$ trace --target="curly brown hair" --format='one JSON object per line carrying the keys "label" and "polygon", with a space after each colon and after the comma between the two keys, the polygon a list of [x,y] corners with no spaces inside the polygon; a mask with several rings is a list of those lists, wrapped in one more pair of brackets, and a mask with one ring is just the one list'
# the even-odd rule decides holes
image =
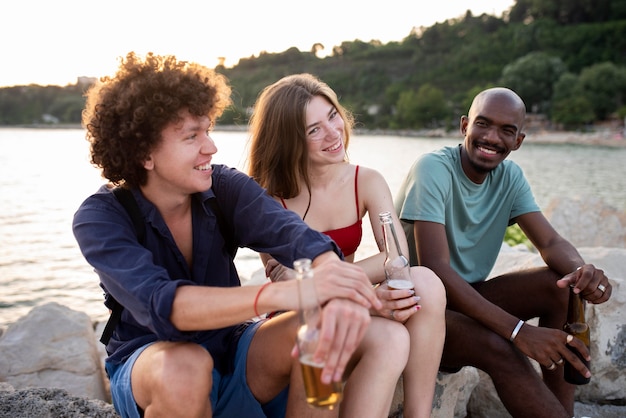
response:
{"label": "curly brown hair", "polygon": [[147,174],[143,166],[144,162],[161,140],[161,132],[168,125],[180,120],[182,111],[186,111],[195,116],[208,116],[211,121],[215,121],[231,103],[231,90],[224,76],[205,66],[177,60],[175,56],[160,56],[149,52],[143,60],[131,51],[121,63],[114,77],[105,76],[86,92],[87,101],[82,117],[83,124],[87,131],[86,137],[91,144],[91,162],[102,170],[102,176],[114,184],[135,187],[146,184]]}

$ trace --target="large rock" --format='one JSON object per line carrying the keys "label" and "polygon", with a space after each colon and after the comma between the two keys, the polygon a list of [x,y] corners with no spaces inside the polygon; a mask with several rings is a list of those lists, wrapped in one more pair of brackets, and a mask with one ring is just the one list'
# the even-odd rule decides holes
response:
{"label": "large rock", "polygon": [[96,399],[107,400],[109,396],[105,389],[100,361],[91,320],[85,313],[74,311],[56,303],[49,303],[32,309],[28,314],[9,326],[0,339],[0,381],[9,383],[16,389],[36,387],[58,388],[67,390],[71,395]]}
{"label": "large rock", "polygon": [[431,418],[464,418],[467,416],[469,400],[474,389],[479,382],[479,377],[477,369],[468,366],[462,368],[458,373],[446,373],[442,372],[438,373],[435,391],[435,396],[433,400],[433,409],[431,414]]}
{"label": "large rock", "polygon": [[611,247],[626,248],[626,212],[621,212],[606,204],[600,198],[589,196],[571,199],[563,198],[553,199],[546,209],[545,214],[557,231],[577,247]]}

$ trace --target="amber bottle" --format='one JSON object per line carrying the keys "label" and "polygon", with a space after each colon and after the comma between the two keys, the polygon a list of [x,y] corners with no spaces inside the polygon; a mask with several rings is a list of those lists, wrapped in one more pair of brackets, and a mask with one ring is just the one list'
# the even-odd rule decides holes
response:
{"label": "amber bottle", "polygon": [[[574,287],[570,285],[567,318],[564,328],[564,331],[572,335],[582,341],[589,350],[590,345],[590,329],[585,318],[585,303],[581,295],[573,292]],[[569,383],[577,385],[581,385],[589,383],[590,379],[584,376],[567,361],[564,366],[564,374],[565,380]],[[568,345],[568,347],[585,365],[589,370],[590,362],[583,358],[579,352],[575,348]]]}

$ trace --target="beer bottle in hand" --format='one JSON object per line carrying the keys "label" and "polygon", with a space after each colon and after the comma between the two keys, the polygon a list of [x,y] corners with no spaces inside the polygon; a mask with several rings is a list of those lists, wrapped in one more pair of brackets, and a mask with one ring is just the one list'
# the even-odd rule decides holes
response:
{"label": "beer bottle in hand", "polygon": [[329,384],[322,383],[321,375],[325,362],[315,362],[313,357],[319,342],[319,337],[321,321],[321,308],[318,303],[313,281],[313,272],[310,259],[299,259],[294,262],[298,287],[299,307],[298,314],[300,323],[297,334],[297,342],[302,373],[304,381],[306,400],[308,404],[313,407],[332,410],[339,404],[343,396],[343,383],[334,381]]}
{"label": "beer bottle in hand", "polygon": [[410,268],[408,259],[403,255],[393,221],[392,217],[390,212],[380,212],[379,218],[383,231],[384,242],[385,246],[386,256],[384,263],[384,269],[388,287],[393,290],[408,289],[413,289],[414,285],[410,277]]}
{"label": "beer bottle in hand", "polygon": [[[567,318],[566,322],[564,326],[564,331],[572,335],[582,341],[589,350],[590,344],[590,330],[585,318],[585,302],[580,294],[575,294],[573,290],[574,286],[570,284]],[[588,384],[591,379],[584,376],[567,361],[564,366],[564,377],[567,382],[576,385]],[[584,363],[588,369],[591,363],[583,358],[577,349],[568,345],[568,348],[577,355],[580,360]]]}

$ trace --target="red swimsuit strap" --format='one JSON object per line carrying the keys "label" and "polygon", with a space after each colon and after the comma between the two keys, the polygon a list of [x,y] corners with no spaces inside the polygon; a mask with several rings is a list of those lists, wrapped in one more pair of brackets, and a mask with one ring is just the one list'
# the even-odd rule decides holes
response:
{"label": "red swimsuit strap", "polygon": [[355,196],[356,210],[357,220],[361,219],[360,218],[359,206],[358,193],[358,176],[359,166],[357,165],[356,167],[354,187],[355,189]]}

